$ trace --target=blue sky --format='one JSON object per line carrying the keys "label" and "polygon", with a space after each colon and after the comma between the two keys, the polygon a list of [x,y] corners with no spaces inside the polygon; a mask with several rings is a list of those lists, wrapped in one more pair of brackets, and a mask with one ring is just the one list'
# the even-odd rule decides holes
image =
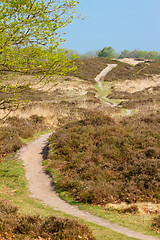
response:
{"label": "blue sky", "polygon": [[79,13],[83,16],[87,13],[87,17],[84,21],[77,19],[71,24],[66,28],[66,37],[68,41],[65,43],[64,47],[75,50],[79,51],[80,53],[84,53],[91,50],[98,50],[104,47],[112,46],[119,54],[122,50],[127,49],[131,51],[136,49],[149,51],[154,50],[160,52],[160,0],[79,0],[80,3],[77,9]]}

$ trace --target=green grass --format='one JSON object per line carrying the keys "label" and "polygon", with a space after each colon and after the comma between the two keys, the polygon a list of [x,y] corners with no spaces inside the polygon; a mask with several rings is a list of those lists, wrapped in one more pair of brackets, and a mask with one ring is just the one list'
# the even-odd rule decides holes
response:
{"label": "green grass", "polygon": [[106,97],[110,94],[112,93],[112,88],[113,84],[110,82],[102,82],[103,89],[101,89],[98,85],[98,84],[97,82],[94,86],[97,91],[97,93],[98,97],[102,100],[110,103],[117,104],[117,105],[121,103],[124,100],[122,99],[113,99],[109,98],[105,99],[103,98]]}
{"label": "green grass", "polygon": [[27,189],[27,183],[25,177],[25,172],[23,168],[21,167],[23,162],[15,160],[15,158],[13,154],[12,154],[8,156],[1,166],[0,171],[0,186],[2,190],[4,188],[9,189],[11,195],[14,194],[14,196],[18,196],[24,193]]}
{"label": "green grass", "polygon": [[92,214],[103,218],[109,220],[113,223],[117,223],[122,226],[126,227],[135,231],[137,231],[147,235],[149,235],[160,238],[160,234],[155,231],[151,229],[151,225],[154,218],[158,216],[154,215],[145,215],[135,214],[135,215],[127,213],[125,214],[119,213],[112,211],[106,210],[103,208],[99,206],[91,206],[93,205],[79,203],[74,200],[70,197],[68,196],[67,192],[60,192],[60,195],[62,199],[69,203],[73,205],[78,205],[78,207],[82,210],[84,210],[91,213]]}
{"label": "green grass", "polygon": [[[135,115],[137,112],[137,110],[135,109],[130,109],[122,108],[121,107],[120,112],[112,114],[112,117],[118,116],[122,117],[120,116],[129,116],[127,115],[131,116]],[[126,111],[130,110],[129,111],[131,110],[131,113],[127,114],[129,113]]]}
{"label": "green grass", "polygon": [[[125,101],[125,99],[117,99],[111,98],[107,98],[112,92],[113,83],[111,82],[102,82],[102,85],[104,89],[101,89],[98,85],[98,84],[97,82],[94,86],[97,91],[97,94],[100,99],[106,102],[113,104],[119,105],[120,103]],[[125,108],[120,108],[120,112],[119,113],[115,113],[111,115],[114,117],[115,116],[125,116],[129,114],[127,113],[127,109]],[[134,115],[136,113],[136,109],[131,109],[131,114],[128,115],[130,115]],[[104,99],[105,96],[107,99]]]}
{"label": "green grass", "polygon": [[95,238],[98,240],[135,240],[135,238],[127,237],[126,235],[120,234],[118,233],[103,227],[95,225],[96,224],[88,223],[84,222],[91,230],[94,234]]}
{"label": "green grass", "polygon": [[110,82],[102,82],[103,89],[101,89],[98,85],[98,84],[97,82],[94,86],[98,93],[98,95],[102,97],[102,96],[106,96],[112,93],[111,87],[112,89],[112,83]]}
{"label": "green grass", "polygon": [[20,139],[24,145],[25,144],[26,144],[36,139],[42,135],[44,134],[51,133],[55,130],[53,129],[49,129],[51,128],[47,129],[47,130],[36,133],[31,137],[26,139],[24,138],[20,138]]}
{"label": "green grass", "polygon": [[122,234],[117,233],[109,229],[105,228],[99,226],[85,221],[69,215],[60,211],[57,211],[39,201],[34,199],[30,196],[31,194],[28,189],[27,182],[25,175],[25,170],[24,172],[23,164],[21,160],[17,160],[17,156],[16,158],[13,154],[8,156],[4,162],[0,166],[0,199],[2,200],[6,199],[12,203],[18,206],[20,213],[24,215],[39,215],[43,217],[46,217],[50,215],[54,215],[57,217],[67,217],[77,219],[82,223],[86,224],[92,231],[97,240],[131,240],[134,238],[130,238]]}

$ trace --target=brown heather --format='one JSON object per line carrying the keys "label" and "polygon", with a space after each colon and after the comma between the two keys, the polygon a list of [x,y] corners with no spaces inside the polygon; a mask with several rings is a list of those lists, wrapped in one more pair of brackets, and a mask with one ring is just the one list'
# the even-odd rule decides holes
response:
{"label": "brown heather", "polygon": [[95,239],[90,232],[87,226],[83,225],[79,223],[75,220],[64,218],[58,218],[54,216],[50,216],[46,218],[43,218],[38,215],[34,216],[23,216],[18,213],[18,208],[12,205],[6,201],[1,200],[0,203],[0,239],[21,240],[26,239],[31,240],[36,239],[51,240],[63,240],[61,239],[70,240],[75,240],[79,239],[86,240],[95,240]]}
{"label": "brown heather", "polygon": [[92,112],[83,120],[79,121],[67,125],[56,131],[51,137],[49,141],[50,154],[49,155],[49,163],[46,170],[52,173],[54,183],[59,190],[69,192],[72,197],[78,201],[86,203],[98,204],[115,203],[123,201],[128,203],[148,201],[155,202],[160,202],[159,184],[160,176],[160,130],[159,126],[160,122],[160,112],[143,117],[139,116],[129,117],[117,122],[100,112],[96,113]]}
{"label": "brown heather", "polygon": [[4,156],[10,153],[15,152],[22,146],[21,138],[23,138],[25,139],[33,136],[34,134],[35,133],[43,130],[46,128],[45,125],[45,118],[41,116],[33,115],[26,119],[25,118],[13,117],[9,117],[5,122],[5,126],[1,126],[0,129],[0,161],[2,161]]}

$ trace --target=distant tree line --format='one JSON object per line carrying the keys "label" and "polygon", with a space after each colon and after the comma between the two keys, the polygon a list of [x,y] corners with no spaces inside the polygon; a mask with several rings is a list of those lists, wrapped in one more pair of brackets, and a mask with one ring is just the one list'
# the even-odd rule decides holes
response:
{"label": "distant tree line", "polygon": [[135,50],[133,51],[126,50],[122,51],[119,57],[120,58],[136,58],[151,59],[160,59],[160,53],[156,51],[145,51]]}
{"label": "distant tree line", "polygon": [[67,51],[67,57],[70,59],[72,59],[74,55],[75,55],[81,58],[101,57],[116,58],[132,58],[149,59],[160,59],[160,53],[156,51],[146,51],[136,50],[132,51],[126,50],[121,51],[121,53],[120,54],[115,51],[110,45],[109,47],[105,47],[101,50],[95,51],[89,51],[84,54],[80,54],[78,51],[69,49],[71,50],[64,49],[64,51]]}
{"label": "distant tree line", "polygon": [[137,50],[131,51],[127,50],[121,51],[121,54],[119,54],[116,52],[115,51],[112,47],[106,47],[104,48],[99,52],[98,57],[102,57],[115,58],[132,58],[153,59],[160,59],[160,53],[156,51],[145,51]]}

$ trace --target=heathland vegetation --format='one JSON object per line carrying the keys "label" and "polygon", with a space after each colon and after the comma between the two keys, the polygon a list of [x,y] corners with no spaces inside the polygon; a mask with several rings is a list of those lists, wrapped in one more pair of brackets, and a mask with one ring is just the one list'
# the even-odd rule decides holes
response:
{"label": "heathland vegetation", "polygon": [[[112,218],[120,224],[128,226],[136,230],[156,236],[160,230],[159,205],[160,197],[159,193],[160,155],[160,87],[159,83],[160,73],[159,53],[155,52],[131,51],[123,50],[119,56],[112,47],[107,47],[95,53],[89,51],[83,59],[74,59],[78,52],[61,50],[60,45],[63,41],[60,30],[67,25],[72,22],[77,1],[48,1],[0,1],[1,18],[0,35],[0,115],[1,119],[0,132],[0,239],[74,239],[91,240],[95,238],[99,240],[104,239],[129,239],[125,236],[117,235],[107,229],[103,236],[104,229],[88,224],[89,228],[73,219],[69,218],[60,218],[63,214],[55,211],[37,201],[30,198],[23,166],[16,154],[23,144],[43,131],[55,131],[49,139],[49,156],[44,162],[44,169],[50,174],[57,189],[64,198],[70,202],[87,204],[82,206],[89,209],[98,215],[102,214],[104,218]],[[99,99],[95,87],[95,77],[109,64],[118,64],[103,80],[104,89],[103,93],[109,100],[120,99],[119,105],[112,107]],[[122,58],[155,59],[141,61],[134,66],[111,58]],[[133,115],[128,116],[128,109],[132,109]],[[140,204],[144,204],[142,216],[140,209]],[[140,227],[134,222],[133,218],[138,219]],[[106,82],[110,82],[108,90]],[[89,229],[93,229],[93,235]],[[62,77],[65,73],[68,76]]]}
{"label": "heathland vegetation", "polygon": [[[105,209],[103,215],[106,216],[106,210],[110,214],[123,219],[129,214],[130,220],[135,217],[141,218],[140,202],[144,205],[142,218],[147,217],[148,228],[154,228],[156,233],[159,229],[158,204],[160,199],[159,192],[159,168],[160,144],[159,121],[160,117],[159,112],[159,87],[150,85],[137,92],[128,93],[127,84],[125,91],[120,91],[117,87],[119,83],[124,84],[125,79],[129,79],[129,83],[135,84],[138,81],[146,81],[152,84],[153,77],[159,77],[159,61],[146,62],[137,64],[134,68],[128,64],[114,60],[109,60],[105,58],[84,59],[83,64],[80,64],[81,60],[77,60],[78,70],[70,76],[60,79],[54,87],[48,92],[26,88],[22,100],[27,98],[32,101],[24,104],[18,111],[19,117],[13,114],[6,119],[5,124],[1,125],[1,161],[2,167],[5,162],[6,154],[16,152],[22,145],[25,139],[32,136],[32,134],[46,129],[56,127],[56,131],[51,137],[49,141],[49,156],[44,165],[47,171],[52,175],[54,183],[59,191],[78,202],[90,204],[98,207],[101,206]],[[7,239],[5,235],[6,231],[14,239],[19,239],[25,235],[31,238],[44,237],[39,231],[33,228],[40,229],[44,226],[46,220],[39,217],[25,216],[25,226],[27,232],[20,233],[15,230],[21,228],[22,219],[24,219],[24,215],[16,213],[18,221],[17,225],[12,226],[13,215],[9,214],[9,219],[5,212],[7,221],[1,225],[3,228],[1,232],[2,236]],[[110,63],[118,63],[117,69],[114,69],[106,76],[105,81],[110,81],[113,85],[111,97],[122,98],[121,104],[113,109],[97,99],[95,96],[96,92],[93,87],[95,83],[94,77]],[[138,113],[132,116],[122,117],[118,115],[124,107],[137,109]],[[28,226],[30,219],[40,219],[37,226]],[[46,117],[44,108],[49,108],[50,120]],[[62,226],[67,220],[56,219],[55,221],[60,221],[57,226]],[[7,170],[6,169],[1,172],[3,178],[6,178]],[[1,189],[6,192],[11,188],[9,184],[7,190],[4,184]],[[93,238],[89,231],[85,229],[84,234],[86,237],[86,230],[92,240]],[[63,233],[71,234],[65,227]],[[153,207],[146,207],[145,203],[152,204]],[[126,203],[125,207],[118,208],[124,202]],[[38,116],[32,113],[38,113],[37,106],[40,110]],[[22,117],[25,113],[29,114],[27,118]],[[12,175],[13,178],[18,177],[18,173]],[[1,98],[5,97],[7,93],[2,93]],[[77,227],[82,232],[81,226]],[[31,232],[38,234],[33,236]],[[76,234],[72,239],[76,239]],[[140,228],[143,229],[143,223]],[[150,233],[154,235],[154,231]],[[103,211],[99,209],[98,212]]]}
{"label": "heathland vegetation", "polygon": [[50,139],[50,151],[48,168],[53,174],[54,184],[62,191],[67,191],[76,200],[80,202],[105,205],[107,203],[116,203],[125,202],[129,203],[144,202],[159,202],[160,198],[159,191],[159,178],[160,138],[159,125],[160,113],[150,115],[143,117],[129,117],[116,122],[111,118],[99,112],[90,112],[86,118],[77,122],[66,125],[56,131]]}
{"label": "heathland vegetation", "polygon": [[[73,0],[69,1],[64,0],[58,1],[37,1],[33,0],[29,1],[21,1],[0,1],[1,20],[0,33],[0,83],[1,81],[0,92],[1,96],[0,103],[0,109],[2,113],[0,131],[0,165],[1,163],[0,174],[1,178],[0,183],[1,187],[0,192],[1,197],[0,204],[0,239],[79,239],[95,239],[92,235],[87,227],[71,219],[61,219],[54,216],[50,216],[44,219],[40,216],[22,215],[18,212],[17,206],[13,205],[13,199],[11,202],[5,199],[11,195],[20,196],[22,192],[27,192],[26,186],[26,182],[21,180],[25,175],[19,160],[14,161],[14,155],[8,155],[15,153],[22,145],[24,139],[31,137],[36,133],[47,128],[45,120],[43,116],[31,115],[25,118],[15,116],[7,118],[10,113],[18,109],[21,102],[27,100],[29,95],[36,96],[34,100],[38,97],[32,89],[31,91],[31,86],[41,84],[41,89],[46,83],[56,81],[48,76],[55,75],[62,75],[75,67],[71,64],[66,55],[58,46],[65,40],[62,37],[62,29],[73,21],[75,10],[78,2]],[[32,82],[28,79],[27,75],[32,76]],[[5,167],[6,165],[11,167],[13,161],[12,169]],[[5,124],[2,120],[6,119]]]}
{"label": "heathland vegetation", "polygon": [[[100,206],[105,209],[103,214],[106,218],[106,212],[118,220],[119,215],[119,223],[129,215],[130,220],[135,217],[140,218],[142,223],[147,218],[147,227],[159,231],[158,203],[160,198],[159,193],[159,158],[160,154],[159,150],[160,144],[159,121],[160,117],[159,112],[159,86],[152,87],[152,82],[154,77],[158,78],[159,74],[159,61],[155,61],[140,63],[133,67],[128,64],[114,60],[109,60],[105,58],[93,58],[91,59],[85,59],[81,65],[81,60],[77,60],[78,71],[64,78],[60,78],[56,85],[48,92],[32,89],[26,86],[22,99],[30,99],[31,101],[25,104],[17,110],[20,117],[14,113],[6,119],[5,123],[1,125],[1,179],[8,179],[8,176],[18,179],[19,173],[14,173],[3,167],[7,162],[5,159],[8,153],[16,152],[22,145],[25,139],[32,136],[32,134],[46,129],[56,127],[56,131],[51,137],[49,141],[50,145],[49,157],[45,164],[46,171],[52,175],[54,183],[59,191],[61,191],[77,202],[90,204],[98,207]],[[13,215],[9,212],[9,219],[7,214],[2,212],[2,220],[6,216],[6,222],[2,221],[1,229],[1,233],[4,239],[7,239],[6,232],[14,239],[23,239],[24,235],[31,238],[44,237],[39,230],[45,225],[45,220],[40,217],[24,216],[16,212],[18,224],[13,226],[14,219]],[[105,81],[110,81],[113,85],[111,98],[122,98],[122,104],[113,109],[94,97],[96,93],[94,89],[95,82],[94,77],[110,63],[116,63],[119,65],[106,76]],[[120,91],[117,87],[119,83],[124,84],[125,79],[134,84],[138,81],[145,81],[151,83],[146,89],[145,84],[142,91],[129,93],[127,89],[127,84],[125,91]],[[14,182],[8,184],[8,181],[1,186],[1,199],[5,199],[8,191],[10,195],[18,193],[11,191]],[[124,107],[128,108],[130,106],[135,108],[138,113],[133,116],[121,117],[118,115]],[[62,229],[63,224],[68,224],[68,220],[56,219],[52,217]],[[84,230],[84,240],[87,232],[92,240],[92,237],[89,230],[77,225],[76,229]],[[22,229],[22,219],[25,219],[25,225],[26,231],[18,232],[14,229]],[[40,219],[37,226],[29,223],[30,219]],[[140,210],[140,201],[144,205],[142,217]],[[63,228],[63,233],[71,234],[68,229]],[[47,107],[49,109],[48,113],[50,118],[44,114]],[[125,208],[118,206],[125,202]],[[6,93],[2,93],[1,98],[6,97]],[[146,207],[146,202],[154,207]],[[141,224],[140,232],[146,224]],[[130,227],[137,225],[130,222]],[[60,234],[58,228],[55,233]],[[51,232],[44,232],[45,236]],[[76,239],[77,235],[73,235],[73,239]],[[29,116],[24,118],[24,113]],[[151,229],[149,234],[154,234]],[[33,236],[33,231],[38,235]],[[12,197],[10,205],[14,201]],[[21,200],[18,204],[21,208]],[[100,213],[102,210],[95,210]],[[18,180],[13,180],[16,184]],[[17,161],[16,165],[19,166]]]}

